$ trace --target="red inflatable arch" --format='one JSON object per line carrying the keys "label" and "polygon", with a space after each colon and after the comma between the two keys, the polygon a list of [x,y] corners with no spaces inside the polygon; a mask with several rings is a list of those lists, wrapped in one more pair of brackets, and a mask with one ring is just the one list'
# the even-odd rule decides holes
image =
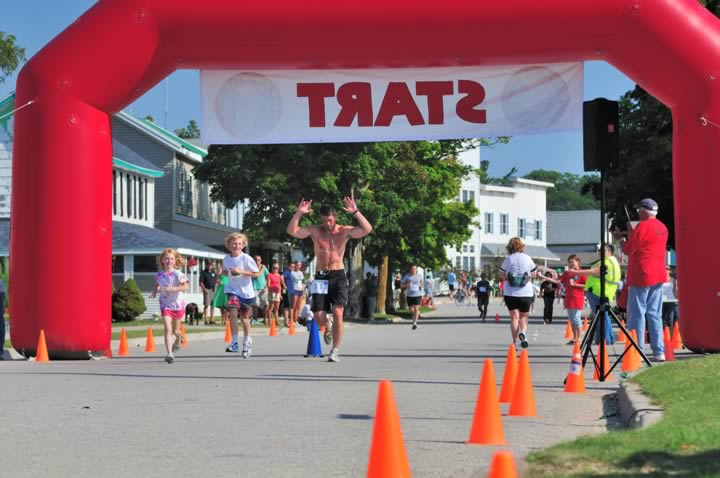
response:
{"label": "red inflatable arch", "polygon": [[14,348],[34,352],[40,329],[44,329],[51,354],[87,356],[87,352],[106,349],[110,340],[111,210],[111,116],[177,69],[355,68],[507,64],[604,60],[617,67],[672,109],[674,129],[673,166],[683,340],[693,350],[720,351],[720,321],[714,319],[720,307],[720,286],[715,274],[720,268],[720,254],[704,249],[708,239],[720,237],[720,220],[707,220],[720,210],[720,198],[712,185],[713,178],[720,178],[720,128],[720,94],[720,23],[695,0],[607,0],[588,2],[573,0],[448,0],[441,2],[366,0],[359,2],[339,2],[335,0],[258,2],[223,0],[101,0],[29,61],[18,77],[17,105],[36,99],[34,105],[17,112],[15,121],[11,245],[11,291],[12,339]]}

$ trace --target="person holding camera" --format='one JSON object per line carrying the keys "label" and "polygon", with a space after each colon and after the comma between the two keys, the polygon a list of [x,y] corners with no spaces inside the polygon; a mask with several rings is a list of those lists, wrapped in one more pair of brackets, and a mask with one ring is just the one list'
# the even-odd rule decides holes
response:
{"label": "person holding camera", "polygon": [[668,236],[667,227],[657,218],[658,206],[654,199],[644,198],[635,207],[639,214],[640,222],[628,231],[615,230],[612,235],[621,242],[622,251],[628,256],[628,268],[626,284],[630,287],[628,295],[628,329],[636,330],[640,350],[644,349],[646,319],[653,355],[653,360],[659,362],[665,361],[662,325],[662,290],[667,278],[665,258]]}

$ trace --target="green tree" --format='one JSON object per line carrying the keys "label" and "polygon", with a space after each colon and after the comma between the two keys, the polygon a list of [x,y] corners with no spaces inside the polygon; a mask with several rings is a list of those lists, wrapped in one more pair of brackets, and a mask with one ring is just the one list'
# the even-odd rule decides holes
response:
{"label": "green tree", "polygon": [[580,175],[540,169],[532,171],[525,176],[525,178],[535,180],[553,183],[554,187],[548,189],[546,195],[547,209],[553,211],[563,211],[578,210],[599,209],[599,202],[593,195],[593,191],[594,185],[599,183],[599,176],[595,175]]}
{"label": "green tree", "polygon": [[195,120],[190,120],[185,128],[179,128],[174,131],[177,136],[184,139],[195,139],[200,138],[200,130],[198,125]]}
{"label": "green tree", "polygon": [[112,301],[112,316],[113,320],[120,322],[132,321],[140,315],[146,310],[144,299],[136,283],[133,279],[129,279],[113,294]]}
{"label": "green tree", "polygon": [[25,49],[15,45],[16,37],[0,31],[0,83],[4,82],[6,77],[16,70],[20,63],[26,59],[25,54]]}

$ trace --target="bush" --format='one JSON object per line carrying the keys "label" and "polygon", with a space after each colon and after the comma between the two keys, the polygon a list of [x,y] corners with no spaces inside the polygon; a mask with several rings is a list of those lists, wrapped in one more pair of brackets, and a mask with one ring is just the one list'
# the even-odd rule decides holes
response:
{"label": "bush", "polygon": [[143,313],[146,309],[145,301],[136,283],[133,279],[129,279],[113,294],[112,301],[112,317],[114,321],[123,322],[131,321]]}

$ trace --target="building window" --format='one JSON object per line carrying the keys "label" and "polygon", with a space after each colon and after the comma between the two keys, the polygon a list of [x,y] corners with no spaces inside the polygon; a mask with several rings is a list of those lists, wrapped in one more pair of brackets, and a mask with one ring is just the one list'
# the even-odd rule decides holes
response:
{"label": "building window", "polygon": [[500,234],[503,235],[508,235],[509,233],[509,214],[504,213],[506,214],[501,213],[500,216]]}
{"label": "building window", "polygon": [[462,248],[462,252],[464,253],[468,252],[468,247],[467,245],[463,245]]}
{"label": "building window", "polygon": [[123,216],[124,201],[123,194],[124,193],[123,178],[124,174],[123,173],[119,173],[119,177],[118,188],[120,194],[119,195],[119,216]]}
{"label": "building window", "polygon": [[526,237],[528,237],[532,239],[534,239],[535,235],[535,221],[526,221]]}
{"label": "building window", "polygon": [[466,190],[462,190],[462,202],[464,203],[468,201],[468,191]]}
{"label": "building window", "polygon": [[133,269],[135,273],[154,273],[158,271],[159,267],[156,256],[134,256],[134,262]]}
{"label": "building window", "polygon": [[469,266],[469,258],[466,256],[465,256],[461,259],[463,259],[463,270],[467,271]]}
{"label": "building window", "polygon": [[127,209],[127,218],[131,218],[133,214],[132,189],[132,181],[130,176],[126,174],[126,188],[127,206],[126,211]]}
{"label": "building window", "polygon": [[473,190],[469,191],[468,192],[468,199],[474,206],[475,202],[475,191],[471,191]]}
{"label": "building window", "polygon": [[458,270],[461,266],[461,256],[457,256],[456,259],[456,267]]}
{"label": "building window", "polygon": [[493,219],[493,213],[490,213],[486,212],[485,215],[485,233],[488,234],[493,234],[494,232]]}
{"label": "building window", "polygon": [[475,248],[474,245],[470,245],[469,247],[469,251],[470,253],[474,253],[475,252]]}
{"label": "building window", "polygon": [[138,186],[139,192],[139,218],[144,220],[145,216],[145,195],[146,191],[144,185],[147,180],[143,178],[139,178],[139,182]]}
{"label": "building window", "polygon": [[475,258],[476,257],[472,256],[468,259],[470,259],[470,266],[469,270],[474,271],[475,269]]}
{"label": "building window", "polygon": [[539,220],[535,222],[535,239],[538,240],[542,240],[542,222],[543,221]]}
{"label": "building window", "polygon": [[518,218],[518,226],[517,237],[521,238],[525,238],[526,228],[525,219],[521,218]]}

